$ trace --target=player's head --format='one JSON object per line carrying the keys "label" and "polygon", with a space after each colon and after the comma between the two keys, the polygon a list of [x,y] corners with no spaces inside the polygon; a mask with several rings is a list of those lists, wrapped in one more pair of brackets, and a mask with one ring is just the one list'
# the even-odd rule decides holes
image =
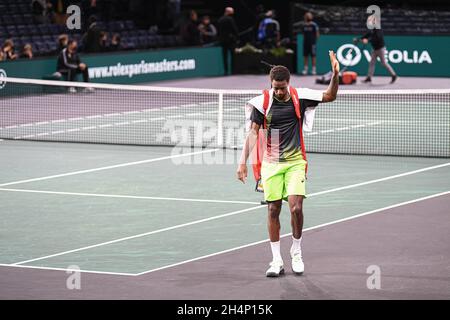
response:
{"label": "player's head", "polygon": [[305,21],[308,22],[312,21],[313,20],[313,16],[311,12],[306,12],[304,16]]}
{"label": "player's head", "polygon": [[71,40],[68,40],[67,47],[68,48],[70,52],[72,52],[76,51],[77,47],[77,41],[73,39],[69,39]]}
{"label": "player's head", "polygon": [[284,66],[278,65],[273,67],[272,67],[270,71],[270,75],[271,85],[274,90],[274,94],[277,99],[281,99],[281,100],[285,99],[288,94],[288,89],[290,78],[290,74],[289,69]]}
{"label": "player's head", "polygon": [[224,14],[227,16],[233,16],[234,14],[234,8],[232,7],[226,7],[225,10]]}

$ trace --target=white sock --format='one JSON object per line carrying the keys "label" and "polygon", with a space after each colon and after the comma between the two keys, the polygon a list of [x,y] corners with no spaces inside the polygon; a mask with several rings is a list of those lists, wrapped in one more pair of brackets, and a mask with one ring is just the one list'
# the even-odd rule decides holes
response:
{"label": "white sock", "polygon": [[273,256],[273,261],[279,260],[283,260],[282,259],[280,251],[280,241],[276,241],[278,242],[270,242],[272,254]]}
{"label": "white sock", "polygon": [[302,237],[301,237],[298,239],[297,239],[293,237],[292,236],[293,242],[291,248],[291,253],[297,252],[301,252],[301,243]]}

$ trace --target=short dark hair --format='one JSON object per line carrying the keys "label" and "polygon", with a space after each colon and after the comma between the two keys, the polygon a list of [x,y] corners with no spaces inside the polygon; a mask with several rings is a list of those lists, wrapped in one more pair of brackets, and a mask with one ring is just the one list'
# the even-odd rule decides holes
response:
{"label": "short dark hair", "polygon": [[290,74],[289,70],[285,66],[279,65],[272,67],[272,69],[270,71],[270,77],[271,81],[275,80],[276,81],[285,81],[289,82],[290,78]]}
{"label": "short dark hair", "polygon": [[76,40],[72,38],[73,39],[69,39],[67,43],[67,46],[69,46],[73,43],[77,43],[77,41]]}

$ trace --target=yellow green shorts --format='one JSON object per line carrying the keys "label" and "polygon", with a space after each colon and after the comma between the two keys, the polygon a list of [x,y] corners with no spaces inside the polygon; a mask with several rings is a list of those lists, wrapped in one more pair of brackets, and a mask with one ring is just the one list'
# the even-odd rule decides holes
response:
{"label": "yellow green shorts", "polygon": [[305,171],[307,162],[304,159],[291,162],[281,162],[273,163],[264,161],[262,162],[261,173],[262,182],[264,190],[264,196],[266,201],[274,201],[282,199],[287,200],[288,195],[299,195],[306,196],[306,178]]}

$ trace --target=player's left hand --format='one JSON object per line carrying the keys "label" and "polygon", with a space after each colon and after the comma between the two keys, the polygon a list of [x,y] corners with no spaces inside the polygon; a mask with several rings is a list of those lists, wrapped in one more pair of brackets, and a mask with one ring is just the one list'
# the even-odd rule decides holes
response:
{"label": "player's left hand", "polygon": [[339,74],[340,68],[340,66],[338,60],[336,58],[336,53],[335,55],[334,51],[330,50],[329,53],[330,59],[332,70],[334,74]]}

